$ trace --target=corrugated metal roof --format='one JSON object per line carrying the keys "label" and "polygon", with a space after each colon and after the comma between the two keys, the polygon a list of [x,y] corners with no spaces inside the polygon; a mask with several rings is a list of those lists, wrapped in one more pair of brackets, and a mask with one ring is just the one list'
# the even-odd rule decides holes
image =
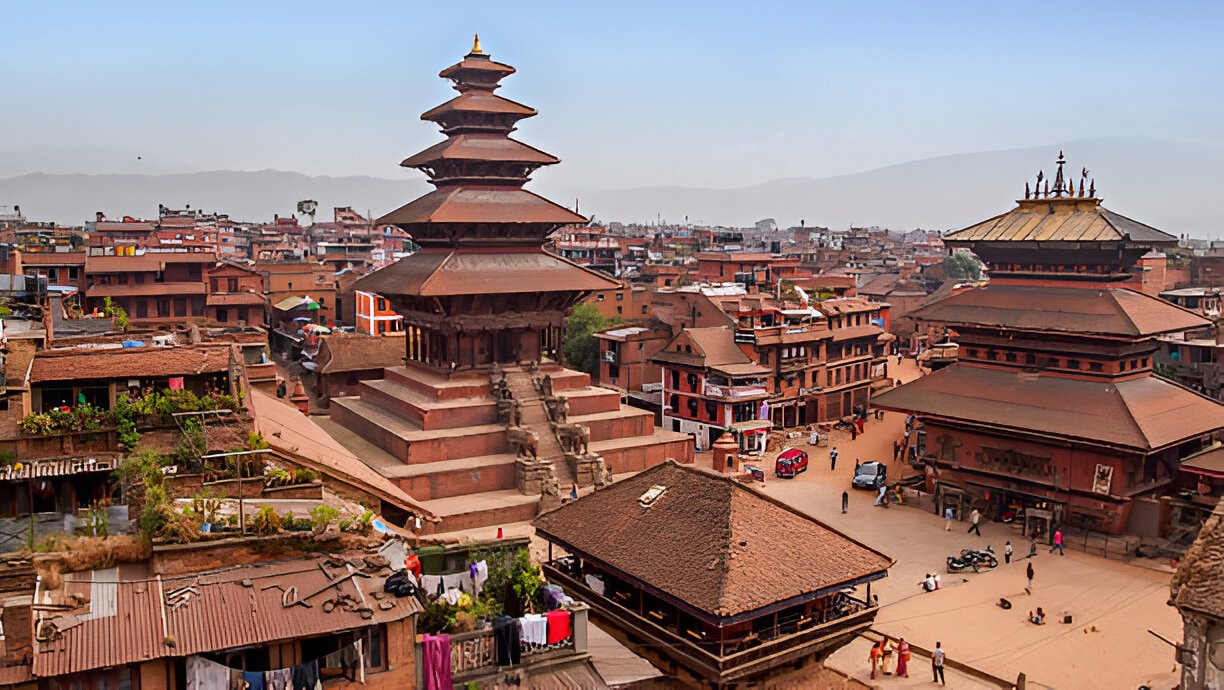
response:
{"label": "corrugated metal roof", "polygon": [[[43,630],[50,633],[48,641],[34,643],[33,672],[39,676],[54,676],[166,657],[179,657],[245,646],[335,633],[399,620],[422,611],[415,597],[399,598],[382,594],[382,584],[391,571],[386,568],[366,569],[369,576],[347,577],[349,566],[337,566],[328,557],[316,557],[165,578],[103,584],[115,571],[65,575],[65,594],[79,591],[87,578],[95,595],[85,610],[44,619]],[[288,590],[310,605],[285,604]],[[324,606],[342,595],[348,595],[339,606]],[[361,570],[362,562],[353,557],[351,564]],[[100,589],[98,585],[113,588],[113,596]],[[113,610],[97,598],[113,603]]]}
{"label": "corrugated metal roof", "polygon": [[0,481],[10,481],[44,477],[67,476],[95,472],[109,472],[115,469],[114,458],[109,457],[101,458],[76,458],[27,461],[0,466]]}

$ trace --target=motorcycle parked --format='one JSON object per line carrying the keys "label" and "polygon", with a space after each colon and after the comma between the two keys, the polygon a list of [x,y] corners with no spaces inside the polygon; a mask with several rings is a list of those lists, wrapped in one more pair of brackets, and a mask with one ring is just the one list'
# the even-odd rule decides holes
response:
{"label": "motorcycle parked", "polygon": [[980,564],[975,560],[965,558],[956,556],[948,556],[946,560],[946,565],[948,573],[956,573],[971,569],[976,573],[980,573]]}
{"label": "motorcycle parked", "polygon": [[991,546],[988,545],[985,549],[981,550],[967,549],[963,549],[961,553],[961,558],[965,560],[970,560],[989,568],[995,568],[998,564],[998,560]]}

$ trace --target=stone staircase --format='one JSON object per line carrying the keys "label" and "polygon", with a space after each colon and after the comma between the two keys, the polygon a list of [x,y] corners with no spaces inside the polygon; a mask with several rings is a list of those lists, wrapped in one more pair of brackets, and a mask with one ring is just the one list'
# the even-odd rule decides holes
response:
{"label": "stone staircase", "polygon": [[521,403],[521,426],[535,432],[539,437],[539,451],[538,460],[551,463],[562,492],[566,493],[575,481],[575,477],[559,441],[551,428],[549,415],[544,401],[532,380],[532,373],[522,368],[516,367],[505,371],[507,387],[516,400]]}
{"label": "stone staircase", "polygon": [[[538,435],[538,463],[519,462],[506,425],[498,419],[497,402],[491,394],[489,372],[474,372],[452,375],[410,363],[385,369],[383,378],[361,382],[357,395],[332,398],[330,418],[319,423],[358,457],[407,492],[442,520],[440,524],[426,526],[427,534],[489,527],[490,538],[495,527],[532,519],[540,499],[541,475],[553,468],[562,495],[567,497],[574,482],[583,488],[592,484],[587,472],[576,474],[552,429],[545,401],[533,383],[531,371],[519,366],[505,367],[506,385],[520,405],[521,425]],[[692,442],[689,436],[654,427],[652,413],[622,405],[618,392],[592,386],[588,375],[551,364],[542,365],[540,374],[550,374],[554,393],[569,400],[568,423],[586,425],[590,434],[589,459],[598,455],[617,477],[649,468],[669,458],[692,462]]]}

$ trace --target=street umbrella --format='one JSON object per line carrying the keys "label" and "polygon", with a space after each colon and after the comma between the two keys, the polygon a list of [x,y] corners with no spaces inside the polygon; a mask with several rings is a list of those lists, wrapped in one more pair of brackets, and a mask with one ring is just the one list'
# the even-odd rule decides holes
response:
{"label": "street umbrella", "polygon": [[316,302],[311,302],[307,304],[307,309],[310,310],[316,310],[320,309],[320,305]]}
{"label": "street umbrella", "polygon": [[292,320],[295,322],[299,322],[306,323],[311,322],[311,319],[308,317],[296,317]]}

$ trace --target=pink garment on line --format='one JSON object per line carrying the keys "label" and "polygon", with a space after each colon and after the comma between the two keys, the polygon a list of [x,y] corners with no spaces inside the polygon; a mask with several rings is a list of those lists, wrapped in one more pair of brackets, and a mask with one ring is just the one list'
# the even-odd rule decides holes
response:
{"label": "pink garment on line", "polygon": [[449,635],[423,635],[423,659],[426,690],[453,690],[451,657],[449,639]]}

